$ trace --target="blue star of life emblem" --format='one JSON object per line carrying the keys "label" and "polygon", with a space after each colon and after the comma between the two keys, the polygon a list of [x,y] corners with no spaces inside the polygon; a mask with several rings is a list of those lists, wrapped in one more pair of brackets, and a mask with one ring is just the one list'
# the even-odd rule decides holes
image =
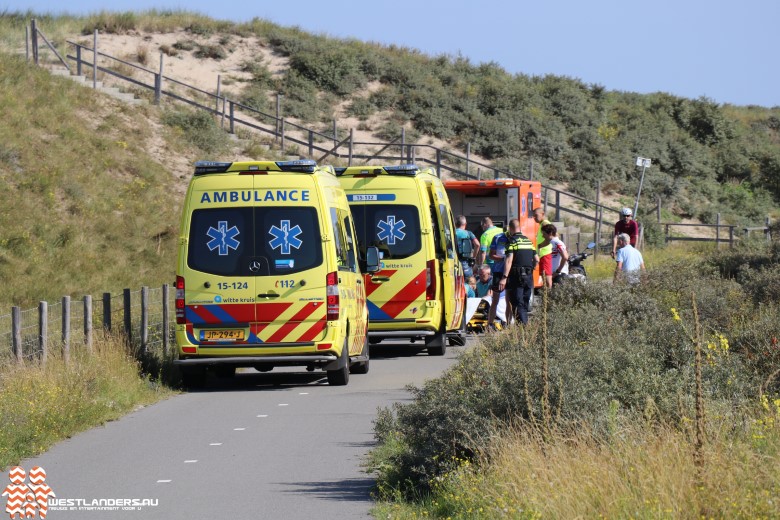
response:
{"label": "blue star of life emblem", "polygon": [[224,256],[229,254],[229,249],[235,250],[239,247],[240,242],[234,238],[241,233],[235,225],[228,229],[228,221],[218,221],[218,228],[210,227],[206,235],[211,238],[207,245],[210,251],[217,249],[220,256]]}
{"label": "blue star of life emblem", "polygon": [[406,234],[406,233],[401,230],[406,226],[403,220],[396,221],[395,215],[389,215],[386,220],[380,220],[376,227],[380,230],[376,237],[380,240],[386,240],[388,245],[395,245],[397,240],[403,240]]}
{"label": "blue star of life emblem", "polygon": [[299,249],[303,242],[297,237],[303,232],[298,224],[290,229],[290,220],[281,220],[280,227],[272,226],[268,233],[275,238],[268,242],[272,249],[280,248],[281,254],[287,255],[291,254],[291,248]]}

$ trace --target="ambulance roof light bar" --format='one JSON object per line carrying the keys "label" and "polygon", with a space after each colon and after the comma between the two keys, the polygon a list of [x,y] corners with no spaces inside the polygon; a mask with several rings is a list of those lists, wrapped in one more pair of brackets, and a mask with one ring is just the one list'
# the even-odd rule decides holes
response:
{"label": "ambulance roof light bar", "polygon": [[211,174],[216,173],[225,173],[233,171],[238,173],[242,172],[269,171],[276,171],[296,173],[313,173],[317,167],[316,161],[312,160],[296,160],[294,161],[284,161],[270,162],[261,161],[254,164],[250,163],[243,163],[246,166],[239,166],[241,170],[230,170],[235,165],[241,165],[242,163],[208,161],[199,161],[195,163],[195,175]]}

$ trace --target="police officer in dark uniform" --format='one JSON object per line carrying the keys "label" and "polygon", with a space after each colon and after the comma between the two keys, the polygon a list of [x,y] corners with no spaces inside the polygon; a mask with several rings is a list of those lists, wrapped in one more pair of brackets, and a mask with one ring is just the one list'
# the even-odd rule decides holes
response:
{"label": "police officer in dark uniform", "polygon": [[516,320],[525,325],[528,320],[528,307],[534,286],[533,277],[533,270],[539,259],[533,243],[521,233],[519,220],[514,219],[509,222],[508,233],[510,237],[509,243],[506,248],[506,254],[502,278],[499,284],[499,289],[503,291],[506,286],[506,293],[508,302],[511,306]]}

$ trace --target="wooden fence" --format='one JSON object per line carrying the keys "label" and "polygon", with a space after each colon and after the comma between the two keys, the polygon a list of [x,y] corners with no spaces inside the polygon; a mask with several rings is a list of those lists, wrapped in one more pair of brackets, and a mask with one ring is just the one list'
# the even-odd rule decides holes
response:
{"label": "wooden fence", "polygon": [[169,284],[156,288],[143,287],[139,290],[124,289],[122,294],[103,293],[102,298],[94,300],[90,294],[75,302],[70,296],[63,296],[60,302],[52,303],[41,301],[37,308],[27,309],[13,306],[9,315],[0,315],[0,359],[18,363],[35,359],[45,364],[52,348],[60,349],[63,359],[68,362],[72,348],[83,348],[91,352],[96,331],[121,333],[140,355],[153,350],[158,350],[168,356],[173,339],[173,330],[170,325],[175,319],[175,311]]}

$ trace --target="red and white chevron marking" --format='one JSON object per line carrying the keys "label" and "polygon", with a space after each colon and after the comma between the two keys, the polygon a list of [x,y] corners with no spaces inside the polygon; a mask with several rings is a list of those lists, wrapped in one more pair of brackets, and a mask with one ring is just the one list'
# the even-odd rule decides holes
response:
{"label": "red and white chevron marking", "polygon": [[44,482],[46,478],[46,473],[44,469],[38,466],[34,466],[30,471],[29,476],[29,480],[31,484],[40,484]]}
{"label": "red and white chevron marking", "polygon": [[22,510],[30,490],[26,484],[10,484],[4,490],[1,496],[7,496],[6,511],[12,519],[17,513],[21,519],[23,514]]}
{"label": "red and white chevron marking", "polygon": [[17,466],[12,468],[9,472],[9,477],[12,484],[21,484],[25,481],[26,474],[25,470],[21,466]]}

